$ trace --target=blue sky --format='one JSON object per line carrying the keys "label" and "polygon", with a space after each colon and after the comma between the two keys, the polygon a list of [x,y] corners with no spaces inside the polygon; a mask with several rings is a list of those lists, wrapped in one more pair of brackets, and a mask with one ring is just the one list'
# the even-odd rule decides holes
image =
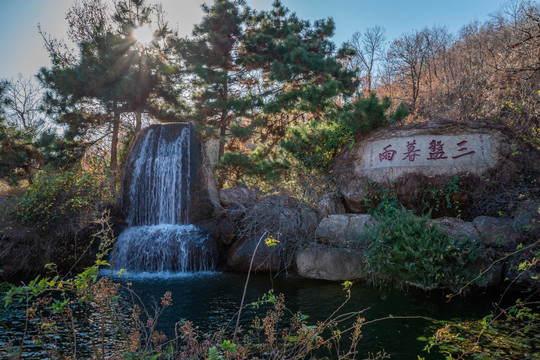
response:
{"label": "blue sky", "polygon": [[[439,25],[446,26],[453,33],[457,32],[461,26],[475,20],[483,21],[500,8],[505,0],[283,0],[284,4],[301,18],[311,20],[329,17],[335,18],[336,32],[334,40],[338,45],[349,39],[355,31],[363,31],[369,27],[379,25],[385,28],[388,42],[407,32],[427,26]],[[35,75],[41,66],[51,66],[48,57],[37,29],[38,22],[45,31],[56,37],[64,37],[67,25],[64,17],[73,0],[0,0],[0,78],[10,78],[20,73],[27,77]],[[200,7],[202,0],[163,0],[162,2],[171,24],[178,27],[181,34],[188,35],[194,23],[200,22],[202,14]],[[247,0],[251,6],[258,9],[268,9],[273,0]]]}

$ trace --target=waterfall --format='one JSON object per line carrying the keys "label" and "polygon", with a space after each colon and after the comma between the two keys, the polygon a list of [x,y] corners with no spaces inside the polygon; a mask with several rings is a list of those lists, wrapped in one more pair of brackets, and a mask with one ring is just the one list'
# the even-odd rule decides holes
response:
{"label": "waterfall", "polygon": [[113,257],[114,269],[122,269],[139,272],[178,272],[212,270],[215,250],[208,234],[190,223],[190,211],[192,188],[193,156],[200,158],[200,154],[192,154],[192,130],[188,124],[155,125],[142,132],[137,138],[128,157],[123,184],[122,202],[125,206],[127,227],[117,238]]}

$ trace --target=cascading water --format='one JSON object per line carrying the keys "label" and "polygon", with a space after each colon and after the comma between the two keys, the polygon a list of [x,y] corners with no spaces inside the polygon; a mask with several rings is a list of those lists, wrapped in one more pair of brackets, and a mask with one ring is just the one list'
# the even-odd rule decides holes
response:
{"label": "cascading water", "polygon": [[192,176],[191,130],[188,124],[153,126],[139,137],[129,156],[126,169],[131,171],[128,177],[129,181],[124,180],[123,201],[126,205],[128,227],[118,236],[115,246],[114,256],[111,260],[116,270],[121,269],[138,272],[180,272],[213,270],[213,250],[208,234],[193,225],[189,224],[190,218],[189,213],[192,188],[191,180]]}

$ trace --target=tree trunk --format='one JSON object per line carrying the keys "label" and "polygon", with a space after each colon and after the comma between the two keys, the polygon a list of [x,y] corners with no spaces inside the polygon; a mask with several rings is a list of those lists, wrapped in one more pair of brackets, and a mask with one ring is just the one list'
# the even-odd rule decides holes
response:
{"label": "tree trunk", "polygon": [[226,133],[227,126],[226,119],[226,112],[225,109],[222,113],[220,121],[219,145],[219,156],[218,161],[221,160],[224,154],[225,137]]}
{"label": "tree trunk", "polygon": [[137,133],[141,131],[142,125],[142,110],[141,108],[137,108],[136,113],[135,111],[136,121],[135,132]]}
{"label": "tree trunk", "polygon": [[113,129],[111,143],[111,150],[110,152],[111,156],[110,160],[111,180],[110,187],[112,196],[116,198],[117,168],[117,151],[119,134],[120,120],[120,115],[116,101],[113,106]]}
{"label": "tree trunk", "polygon": [[[224,154],[225,137],[228,123],[227,118],[227,110],[225,107],[222,111],[220,121],[220,128],[219,141],[220,139],[219,148],[219,156],[218,160],[221,160]],[[228,84],[226,81],[224,84],[222,96],[225,104],[228,102]],[[228,79],[228,72],[226,72],[225,78]]]}

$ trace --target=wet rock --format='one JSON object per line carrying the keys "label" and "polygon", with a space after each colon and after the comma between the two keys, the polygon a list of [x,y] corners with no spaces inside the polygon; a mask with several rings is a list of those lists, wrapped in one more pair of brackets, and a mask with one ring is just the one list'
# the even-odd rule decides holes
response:
{"label": "wet rock", "polygon": [[227,266],[231,269],[244,272],[248,272],[250,267],[250,263],[256,248],[257,250],[253,259],[252,272],[257,273],[278,272],[280,269],[279,247],[266,247],[263,239],[257,249],[257,246],[263,234],[259,236],[249,237],[245,237],[234,243],[227,253]]}
{"label": "wet rock", "polygon": [[296,255],[296,266],[298,274],[303,277],[315,279],[330,280],[336,281],[341,280],[350,280],[363,277],[360,270],[363,258],[363,252],[358,249],[352,249],[325,247],[320,247],[301,251]]}
{"label": "wet rock", "polygon": [[219,239],[226,245],[229,245],[233,243],[236,239],[236,226],[234,222],[227,219],[221,219],[218,224]]}
{"label": "wet rock", "polygon": [[188,203],[187,214],[187,222],[195,224],[202,222],[214,216],[220,207],[211,167],[197,132],[191,124],[183,123],[173,123],[171,124],[158,124],[149,126],[137,134],[129,149],[122,183],[121,202],[122,213],[127,214],[127,209],[132,208],[132,204],[135,200],[131,199],[132,185],[137,182],[140,176],[157,176],[151,172],[140,173],[143,166],[148,172],[151,168],[151,162],[145,162],[145,159],[160,151],[160,144],[170,144],[181,138],[185,129],[189,129],[189,136],[187,136],[188,150],[191,157],[185,164],[186,168],[182,168],[182,174],[190,175],[182,178],[177,187],[187,190],[188,186],[183,180],[189,178],[189,194],[182,192],[182,202]]}

